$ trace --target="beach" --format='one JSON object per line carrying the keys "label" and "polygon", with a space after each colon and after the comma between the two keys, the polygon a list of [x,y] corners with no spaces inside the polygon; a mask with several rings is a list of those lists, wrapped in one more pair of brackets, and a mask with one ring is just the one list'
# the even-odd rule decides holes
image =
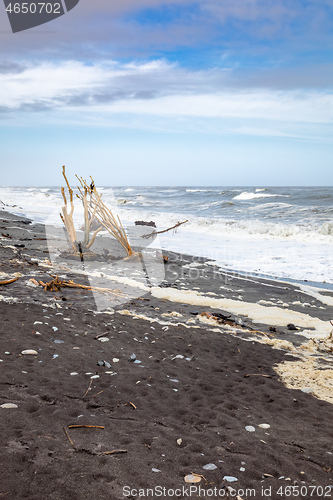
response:
{"label": "beach", "polygon": [[[133,276],[108,278],[109,288],[122,297],[119,304],[107,293],[81,288],[61,287],[60,291],[47,291],[39,282],[46,284],[59,272],[49,251],[45,226],[2,210],[0,214],[0,281],[18,280],[0,286],[1,330],[1,479],[0,497],[16,499],[43,499],[202,498],[331,498],[333,494],[333,387],[332,338],[332,292],[294,283],[250,276],[223,270],[207,259],[163,250],[168,259],[163,265],[163,279],[135,287]],[[74,270],[61,268],[61,279],[97,288],[98,281]],[[110,298],[110,308],[105,305],[105,297]]]}

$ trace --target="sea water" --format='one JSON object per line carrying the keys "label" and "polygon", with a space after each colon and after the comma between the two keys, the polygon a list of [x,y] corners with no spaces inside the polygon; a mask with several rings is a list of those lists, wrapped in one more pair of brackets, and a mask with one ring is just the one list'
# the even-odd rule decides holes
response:
{"label": "sea water", "polygon": [[[164,250],[205,257],[231,272],[237,272],[262,275],[286,279],[306,281],[324,284],[329,288],[333,283],[333,187],[170,187],[100,187],[104,202],[110,205],[114,213],[118,214],[126,227],[130,228],[136,220],[154,221],[159,231],[184,221],[189,221],[177,229],[161,234],[160,241]],[[11,212],[27,216],[38,222],[61,225],[60,212],[64,203],[59,187],[2,187],[0,191],[0,207]],[[77,223],[83,218],[77,206],[76,211]]]}

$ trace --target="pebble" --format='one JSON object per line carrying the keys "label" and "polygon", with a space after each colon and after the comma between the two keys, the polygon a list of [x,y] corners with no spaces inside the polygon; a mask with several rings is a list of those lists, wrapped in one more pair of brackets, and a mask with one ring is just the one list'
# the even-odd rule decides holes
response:
{"label": "pebble", "polygon": [[268,424],[259,424],[259,427],[263,429],[269,429],[270,427],[270,425]]}
{"label": "pebble", "polygon": [[100,378],[100,376],[98,375],[94,375],[89,378],[94,379]]}
{"label": "pebble", "polygon": [[118,363],[120,361],[119,358],[113,358],[112,362],[113,360],[113,363]]}
{"label": "pebble", "polygon": [[98,338],[98,342],[99,341],[103,343],[104,342],[108,342],[109,340],[109,338],[105,337],[102,337]]}
{"label": "pebble", "polygon": [[231,476],[225,476],[224,475],[223,480],[225,480],[229,482],[234,482],[239,480],[235,477]]}
{"label": "pebble", "polygon": [[136,355],[133,353],[128,360],[131,361],[131,362],[136,360]]}
{"label": "pebble", "polygon": [[217,466],[215,464],[211,463],[208,464],[204,466],[203,467],[204,470],[213,470],[217,469]]}
{"label": "pebble", "polygon": [[249,432],[255,432],[255,428],[252,426],[246,426],[245,429]]}
{"label": "pebble", "polygon": [[179,359],[184,359],[184,356],[182,355],[176,355],[176,356],[172,358],[172,360]]}
{"label": "pebble", "polygon": [[54,343],[61,344],[59,343],[64,343],[64,341],[62,340],[54,340]]}
{"label": "pebble", "polygon": [[58,354],[54,354],[53,357],[53,359],[56,359],[59,355]]}
{"label": "pebble", "polygon": [[178,439],[177,440],[177,444],[180,446],[182,443],[182,439],[180,438]]}
{"label": "pebble", "polygon": [[79,375],[79,373],[77,372],[71,372],[70,375],[72,376]]}
{"label": "pebble", "polygon": [[154,468],[152,468],[152,472],[161,472],[161,470]]}
{"label": "pebble", "polygon": [[24,350],[20,353],[23,355],[37,355],[38,353],[37,351],[29,349],[25,350]]}
{"label": "pebble", "polygon": [[135,364],[141,364],[141,361],[136,359],[134,361]]}
{"label": "pebble", "polygon": [[240,470],[242,472],[244,472],[246,469],[243,467],[241,467]]}
{"label": "pebble", "polygon": [[18,408],[18,405],[17,405],[13,403],[5,403],[1,405],[0,406],[2,408],[7,409]]}
{"label": "pebble", "polygon": [[305,387],[307,388],[303,388],[300,390],[304,393],[313,393],[313,390],[311,388]]}
{"label": "pebble", "polygon": [[53,331],[56,331],[54,332],[58,331],[58,328],[54,326],[52,327]]}

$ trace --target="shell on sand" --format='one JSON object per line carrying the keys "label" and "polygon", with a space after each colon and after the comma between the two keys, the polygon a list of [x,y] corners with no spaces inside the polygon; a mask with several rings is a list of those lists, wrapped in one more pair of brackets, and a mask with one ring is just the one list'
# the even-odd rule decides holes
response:
{"label": "shell on sand", "polygon": [[0,406],[1,408],[5,408],[7,409],[14,408],[18,408],[18,405],[17,405],[13,403],[5,403],[1,405]]}
{"label": "shell on sand", "polygon": [[199,483],[201,480],[202,479],[201,476],[192,474],[188,474],[190,475],[186,475],[184,479],[186,483]]}

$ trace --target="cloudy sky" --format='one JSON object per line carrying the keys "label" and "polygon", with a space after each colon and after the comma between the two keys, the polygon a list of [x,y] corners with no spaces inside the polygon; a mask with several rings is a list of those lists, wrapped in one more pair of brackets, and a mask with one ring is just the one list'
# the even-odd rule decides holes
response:
{"label": "cloudy sky", "polygon": [[101,185],[333,185],[333,0],[128,0],[80,0],[79,4],[66,15],[36,28],[13,34],[2,1],[0,5],[0,125],[1,185],[57,185],[61,183],[61,166],[65,164],[68,172],[88,176],[92,174]]}

